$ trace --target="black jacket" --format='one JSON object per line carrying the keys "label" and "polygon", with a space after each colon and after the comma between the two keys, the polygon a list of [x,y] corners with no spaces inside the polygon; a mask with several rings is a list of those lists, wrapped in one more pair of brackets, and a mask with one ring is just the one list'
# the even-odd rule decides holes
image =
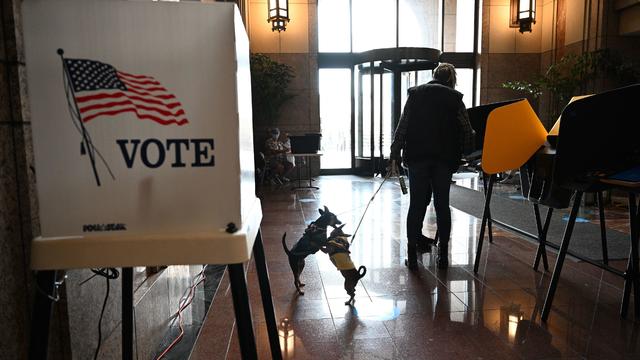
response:
{"label": "black jacket", "polygon": [[426,84],[411,88],[403,116],[407,116],[408,124],[404,147],[404,158],[409,163],[414,161],[429,160],[440,161],[449,165],[453,168],[457,167],[461,156],[460,131],[460,123],[457,118],[463,94],[435,80]]}

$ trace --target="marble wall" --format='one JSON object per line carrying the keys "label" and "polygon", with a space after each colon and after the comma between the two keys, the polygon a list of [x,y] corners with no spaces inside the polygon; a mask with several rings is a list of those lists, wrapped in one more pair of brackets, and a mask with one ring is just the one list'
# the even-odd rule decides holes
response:
{"label": "marble wall", "polygon": [[[37,205],[34,188],[33,158],[31,148],[31,128],[26,98],[24,55],[20,30],[21,21],[19,8],[21,1],[9,0],[1,2],[0,9],[1,34],[0,43],[0,274],[0,310],[0,320],[5,326],[0,327],[0,354],[9,359],[26,359],[30,326],[30,305],[34,295],[33,276],[28,267],[31,237],[39,232]],[[61,345],[61,332],[54,330],[51,338],[51,359],[63,358],[69,347]],[[62,306],[57,306],[54,310],[52,329],[58,329]]]}
{"label": "marble wall", "polygon": [[[262,53],[279,62],[290,65],[293,69],[295,76],[289,87],[289,91],[294,94],[293,98],[283,105],[280,115],[276,121],[275,126],[293,135],[303,135],[309,132],[320,132],[318,73],[317,0],[289,0],[290,16],[291,20],[283,32],[271,32],[271,25],[266,21],[267,15],[267,0],[249,0],[248,13],[248,31],[250,39],[251,53]],[[256,129],[255,136],[258,147],[267,136],[267,129]],[[311,168],[313,177],[319,173],[319,161],[312,159]]]}

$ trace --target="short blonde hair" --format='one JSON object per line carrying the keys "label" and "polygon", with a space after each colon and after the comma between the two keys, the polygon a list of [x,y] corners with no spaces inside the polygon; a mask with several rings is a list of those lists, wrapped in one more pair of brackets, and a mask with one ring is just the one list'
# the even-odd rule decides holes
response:
{"label": "short blonde hair", "polygon": [[433,70],[433,77],[434,79],[445,83],[452,88],[457,84],[456,72],[455,68],[452,64],[448,63],[441,63]]}

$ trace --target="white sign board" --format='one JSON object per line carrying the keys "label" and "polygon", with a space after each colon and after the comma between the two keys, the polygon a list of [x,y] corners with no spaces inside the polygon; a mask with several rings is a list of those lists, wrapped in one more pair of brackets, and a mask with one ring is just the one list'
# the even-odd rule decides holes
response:
{"label": "white sign board", "polygon": [[[88,257],[83,246],[97,247],[112,242],[137,246],[135,242],[145,238],[138,251],[148,252],[141,259],[132,254],[127,265],[149,265],[153,263],[199,263],[186,254],[170,256],[194,238],[211,243],[222,236],[228,223],[234,223],[244,238],[255,235],[256,227],[247,231],[248,224],[261,216],[259,202],[255,196],[248,39],[236,6],[228,3],[109,1],[83,0],[48,1],[25,0],[23,4],[25,50],[42,236],[34,242],[34,267],[57,267],[56,242],[73,240],[73,247],[60,246],[60,253],[81,249],[74,255]],[[67,266],[91,265],[91,260],[72,262]],[[187,252],[203,252],[195,242]],[[47,253],[39,253],[38,246],[47,247]],[[152,250],[147,249],[161,244],[164,248]],[[224,262],[224,255],[211,255]],[[159,259],[147,254],[156,251]]]}

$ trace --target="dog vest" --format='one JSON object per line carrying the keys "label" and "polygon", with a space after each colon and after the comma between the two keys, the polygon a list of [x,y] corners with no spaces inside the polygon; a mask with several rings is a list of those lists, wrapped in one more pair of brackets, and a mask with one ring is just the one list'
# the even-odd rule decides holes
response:
{"label": "dog vest", "polygon": [[349,249],[349,242],[342,238],[338,237],[328,241],[326,246],[332,262],[338,270],[348,270],[356,268],[350,257],[348,247]]}
{"label": "dog vest", "polygon": [[336,253],[332,255],[331,254],[330,259],[334,265],[335,265],[338,270],[346,270],[355,269],[355,266],[351,259],[348,253]]}

